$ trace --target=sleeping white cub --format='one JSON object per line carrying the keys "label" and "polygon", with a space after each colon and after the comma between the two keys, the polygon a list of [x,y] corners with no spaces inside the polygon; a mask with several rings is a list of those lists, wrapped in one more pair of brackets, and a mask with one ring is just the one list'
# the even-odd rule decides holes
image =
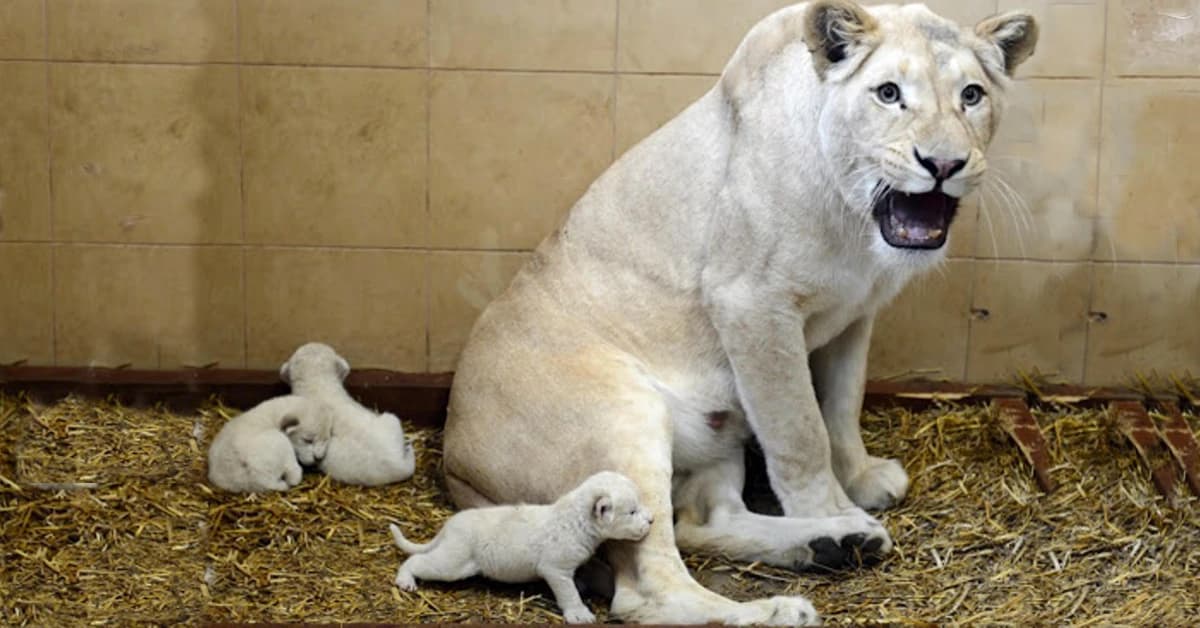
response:
{"label": "sleeping white cub", "polygon": [[353,399],[345,390],[343,382],[350,370],[349,364],[330,347],[321,343],[309,343],[300,347],[280,369],[281,379],[290,384],[294,394],[320,401],[330,408],[333,418],[333,434],[326,454],[320,466],[321,470],[338,481],[365,486],[375,486],[406,480],[414,474],[415,457],[411,444],[406,440],[400,420],[391,413],[376,414]]}
{"label": "sleeping white cub", "polygon": [[592,623],[596,618],[583,603],[573,580],[574,571],[592,556],[599,545],[607,540],[640,540],[647,535],[653,520],[652,514],[640,502],[636,485],[625,476],[614,472],[601,472],[591,476],[580,485],[551,505],[494,506],[461,511],[450,518],[430,543],[415,544],[406,540],[396,525],[390,525],[395,544],[411,556],[399,567],[395,582],[402,590],[416,591],[416,578],[439,581],[453,581],[479,575],[503,582],[518,583],[544,579],[552,590],[567,623]]}
{"label": "sleeping white cub", "polygon": [[318,403],[299,396],[289,395],[270,399],[228,421],[214,438],[209,450],[209,479],[215,485],[231,492],[285,491],[302,480],[301,464],[315,464],[325,455],[330,437],[331,421],[328,410]]}

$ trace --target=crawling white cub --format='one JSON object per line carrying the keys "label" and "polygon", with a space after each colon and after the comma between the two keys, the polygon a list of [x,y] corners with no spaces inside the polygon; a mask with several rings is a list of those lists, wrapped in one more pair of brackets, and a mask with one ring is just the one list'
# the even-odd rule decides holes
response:
{"label": "crawling white cub", "polygon": [[233,492],[285,491],[302,480],[301,464],[315,464],[325,455],[330,438],[331,422],[328,410],[318,403],[299,396],[289,395],[270,399],[228,421],[214,438],[209,450],[209,479],[214,485]]}
{"label": "crawling white cub", "polygon": [[416,578],[439,581],[453,581],[479,575],[503,582],[518,583],[544,579],[551,588],[567,623],[591,623],[596,619],[580,598],[573,579],[574,571],[592,556],[598,546],[606,540],[639,540],[646,536],[653,521],[651,512],[640,504],[636,485],[626,476],[613,472],[600,472],[590,477],[579,486],[550,505],[495,506],[461,511],[450,518],[432,541],[426,544],[415,544],[406,540],[396,525],[390,525],[395,544],[411,556],[399,568],[394,582],[404,591],[416,590]]}
{"label": "crawling white cub", "polygon": [[406,480],[414,474],[415,456],[411,445],[405,437],[400,420],[392,413],[376,414],[353,399],[345,390],[343,381],[350,371],[350,365],[328,345],[313,342],[301,346],[280,369],[281,378],[290,384],[294,394],[320,401],[330,408],[334,420],[333,433],[328,450],[320,466],[321,470],[338,481],[365,486],[375,486]]}

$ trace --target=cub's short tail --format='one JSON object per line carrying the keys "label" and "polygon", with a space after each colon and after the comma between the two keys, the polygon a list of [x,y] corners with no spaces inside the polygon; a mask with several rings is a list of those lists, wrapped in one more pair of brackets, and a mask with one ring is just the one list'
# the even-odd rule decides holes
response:
{"label": "cub's short tail", "polygon": [[394,524],[389,524],[389,528],[393,537],[395,543],[401,550],[410,555],[425,553],[433,543],[418,544],[408,541],[402,534],[399,527]]}

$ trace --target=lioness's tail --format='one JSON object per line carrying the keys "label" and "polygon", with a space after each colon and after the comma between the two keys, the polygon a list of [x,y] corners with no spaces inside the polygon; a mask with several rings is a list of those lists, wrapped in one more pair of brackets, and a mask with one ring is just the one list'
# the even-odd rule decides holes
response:
{"label": "lioness's tail", "polygon": [[398,526],[394,524],[388,524],[395,543],[401,550],[410,555],[425,553],[433,543],[418,544],[408,541],[402,534]]}

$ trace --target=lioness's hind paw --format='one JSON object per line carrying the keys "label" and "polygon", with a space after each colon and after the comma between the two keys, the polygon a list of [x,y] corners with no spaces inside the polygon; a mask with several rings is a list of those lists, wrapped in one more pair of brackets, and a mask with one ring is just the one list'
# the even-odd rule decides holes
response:
{"label": "lioness's hind paw", "polygon": [[806,598],[795,596],[776,596],[767,599],[750,602],[749,605],[759,607],[768,613],[766,617],[762,622],[763,625],[786,626],[808,626],[821,624],[820,617],[810,602]]}
{"label": "lioness's hind paw", "polygon": [[892,542],[886,529],[875,519],[864,513],[859,515],[846,517],[845,534],[838,537],[832,536],[823,536],[811,540],[807,546],[811,553],[808,563],[800,566],[801,570],[827,571],[868,565],[876,563],[892,549]]}

